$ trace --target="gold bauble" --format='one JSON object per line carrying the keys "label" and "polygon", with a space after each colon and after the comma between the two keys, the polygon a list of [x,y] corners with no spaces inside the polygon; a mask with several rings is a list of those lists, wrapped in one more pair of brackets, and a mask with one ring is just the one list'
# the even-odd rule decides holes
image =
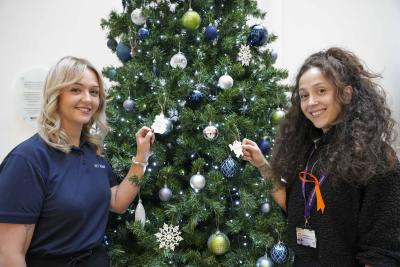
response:
{"label": "gold bauble", "polygon": [[222,255],[226,253],[229,250],[230,246],[230,242],[227,236],[223,233],[219,231],[216,232],[210,236],[207,242],[208,247],[211,252],[212,253],[216,255]]}

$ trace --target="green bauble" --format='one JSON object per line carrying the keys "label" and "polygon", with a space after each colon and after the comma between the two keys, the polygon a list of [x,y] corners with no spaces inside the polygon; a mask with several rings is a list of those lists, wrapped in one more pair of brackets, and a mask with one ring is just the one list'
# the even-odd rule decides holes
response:
{"label": "green bauble", "polygon": [[277,110],[272,113],[272,114],[271,118],[273,123],[275,124],[279,124],[284,117],[285,117],[285,111],[284,111],[280,109]]}
{"label": "green bauble", "polygon": [[193,31],[199,28],[201,22],[201,18],[199,14],[191,9],[190,9],[183,15],[182,20],[182,25],[188,30]]}
{"label": "green bauble", "polygon": [[207,245],[211,253],[215,254],[216,255],[222,255],[226,253],[229,249],[230,245],[230,242],[227,236],[223,233],[219,231],[216,231],[215,233],[210,236],[207,242]]}

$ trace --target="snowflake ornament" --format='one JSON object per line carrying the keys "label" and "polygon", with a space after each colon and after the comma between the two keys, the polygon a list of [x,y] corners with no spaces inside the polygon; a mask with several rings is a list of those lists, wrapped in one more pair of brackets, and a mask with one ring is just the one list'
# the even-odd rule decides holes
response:
{"label": "snowflake ornament", "polygon": [[233,144],[229,144],[229,146],[230,150],[234,152],[237,158],[240,158],[238,157],[243,156],[243,153],[242,146],[241,142],[236,140],[236,141],[233,142]]}
{"label": "snowflake ornament", "polygon": [[159,228],[159,232],[154,235],[157,237],[157,241],[160,243],[159,248],[163,248],[170,249],[174,251],[175,247],[179,245],[179,242],[183,240],[181,236],[181,231],[179,231],[179,224],[178,226],[168,225],[164,223],[163,227]]}
{"label": "snowflake ornament", "polygon": [[245,45],[241,45],[241,47],[238,56],[238,61],[240,61],[243,66],[249,66],[252,57],[251,53],[250,46]]}
{"label": "snowflake ornament", "polygon": [[171,122],[165,116],[163,113],[158,114],[160,115],[156,115],[155,119],[151,127],[154,131],[154,132],[159,134],[163,134],[169,131],[170,130],[169,128],[171,124]]}

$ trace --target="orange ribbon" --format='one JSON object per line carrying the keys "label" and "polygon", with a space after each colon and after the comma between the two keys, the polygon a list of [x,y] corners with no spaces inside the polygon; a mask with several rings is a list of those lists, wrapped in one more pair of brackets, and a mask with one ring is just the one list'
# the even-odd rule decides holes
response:
{"label": "orange ribbon", "polygon": [[[308,173],[307,171],[303,171],[299,173],[299,177],[301,181],[306,182],[304,183],[310,182],[315,184],[315,190],[317,201],[317,211],[321,210],[321,213],[324,213],[325,206],[324,201],[322,197],[322,194],[320,189],[320,185],[317,177],[311,173]],[[310,177],[314,180],[306,180],[308,179],[304,178],[308,176]]]}

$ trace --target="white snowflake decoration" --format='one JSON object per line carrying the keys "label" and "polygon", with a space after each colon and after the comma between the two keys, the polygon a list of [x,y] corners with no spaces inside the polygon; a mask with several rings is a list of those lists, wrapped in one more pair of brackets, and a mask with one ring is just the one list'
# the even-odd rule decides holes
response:
{"label": "white snowflake decoration", "polygon": [[236,141],[233,142],[233,144],[229,144],[229,148],[234,152],[237,158],[240,158],[238,157],[243,156],[243,153],[242,146],[241,142],[236,140]]}
{"label": "white snowflake decoration", "polygon": [[179,231],[179,224],[178,226],[168,225],[164,223],[163,227],[159,228],[159,232],[154,235],[157,237],[157,241],[160,243],[159,248],[163,248],[170,249],[174,251],[175,247],[179,245],[179,242],[183,240],[181,236],[181,231]]}
{"label": "white snowflake decoration", "polygon": [[249,66],[252,57],[251,53],[250,46],[245,45],[241,45],[241,47],[238,56],[238,61],[240,61],[243,66]]}
{"label": "white snowflake decoration", "polygon": [[158,114],[160,115],[156,115],[155,119],[151,127],[153,130],[154,128],[154,132],[159,134],[163,134],[168,130],[167,127],[169,123],[168,119],[165,117],[163,113]]}

